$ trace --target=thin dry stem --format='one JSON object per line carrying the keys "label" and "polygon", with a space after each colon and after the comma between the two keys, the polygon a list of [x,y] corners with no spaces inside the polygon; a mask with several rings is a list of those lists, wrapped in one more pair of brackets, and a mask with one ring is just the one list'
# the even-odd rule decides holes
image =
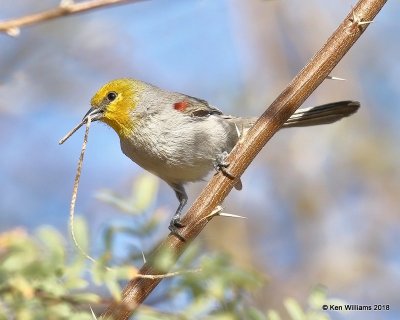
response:
{"label": "thin dry stem", "polygon": [[84,123],[84,121],[83,121],[77,125],[66,134],[63,138],[59,140],[59,145],[61,145],[62,144],[72,136]]}
{"label": "thin dry stem", "polygon": [[[87,117],[86,128],[84,138],[80,155],[77,166],[76,175],[74,181],[72,196],[70,204],[70,230],[71,234],[74,244],[81,253],[84,256],[92,262],[96,263],[96,260],[88,254],[86,252],[79,244],[75,235],[74,226],[74,217],[77,195],[79,184],[81,173],[84,157],[87,145],[89,131],[91,123],[91,117]],[[77,130],[73,131],[74,132]]]}

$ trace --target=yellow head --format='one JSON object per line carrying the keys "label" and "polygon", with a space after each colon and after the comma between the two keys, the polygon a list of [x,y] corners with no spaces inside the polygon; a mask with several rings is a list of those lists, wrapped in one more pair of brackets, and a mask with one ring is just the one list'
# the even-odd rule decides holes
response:
{"label": "yellow head", "polygon": [[134,124],[134,120],[132,117],[132,111],[136,108],[138,95],[143,89],[143,83],[137,80],[127,78],[123,78],[110,81],[98,90],[91,100],[91,106],[92,106],[87,115],[91,115],[93,120],[99,120],[104,122],[113,128],[119,136],[129,136],[132,132]]}

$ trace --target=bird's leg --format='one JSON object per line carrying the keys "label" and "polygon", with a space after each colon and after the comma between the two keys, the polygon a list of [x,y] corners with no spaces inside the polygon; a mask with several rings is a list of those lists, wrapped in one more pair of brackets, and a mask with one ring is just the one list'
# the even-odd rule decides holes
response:
{"label": "bird's leg", "polygon": [[181,228],[185,226],[180,222],[181,218],[181,214],[183,209],[187,202],[188,198],[184,188],[183,185],[179,184],[170,184],[170,185],[174,190],[179,202],[179,205],[175,213],[170,222],[169,229],[169,230],[175,234],[177,234],[177,228]]}

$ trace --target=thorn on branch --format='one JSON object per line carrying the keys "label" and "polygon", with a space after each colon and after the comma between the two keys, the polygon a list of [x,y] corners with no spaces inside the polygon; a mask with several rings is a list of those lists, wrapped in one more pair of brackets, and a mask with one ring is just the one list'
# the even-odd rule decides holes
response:
{"label": "thorn on branch", "polygon": [[12,37],[16,37],[19,36],[21,31],[20,28],[16,27],[11,27],[13,28],[10,28],[6,30],[6,34]]}
{"label": "thorn on branch", "polygon": [[146,263],[146,258],[143,251],[141,251],[142,253],[143,262]]}
{"label": "thorn on branch", "polygon": [[235,122],[235,127],[238,138],[239,141],[242,137],[243,130],[243,126],[242,124],[240,131],[239,129],[236,123]]}
{"label": "thorn on branch", "polygon": [[97,320],[97,318],[91,306],[89,304],[89,307],[91,311],[91,313],[93,317],[93,319]]}
{"label": "thorn on branch", "polygon": [[187,274],[198,273],[202,271],[201,267],[196,269],[189,270],[185,270],[173,272],[162,274],[155,274],[151,275],[147,274],[137,274],[136,276],[137,278],[148,279],[153,279],[151,280],[157,279],[161,279],[174,277],[180,275]]}
{"label": "thorn on branch", "polygon": [[236,218],[243,219],[247,219],[247,217],[242,216],[234,214],[226,213],[221,213],[217,215],[220,216],[227,217]]}
{"label": "thorn on branch", "polygon": [[211,213],[202,219],[203,220],[205,219],[209,221],[214,217],[218,215],[222,212],[223,208],[222,206],[217,206]]}
{"label": "thorn on branch", "polygon": [[352,7],[352,16],[353,16],[350,20],[354,25],[354,23],[356,24],[358,28],[362,28],[363,25],[368,25],[372,23],[374,21],[363,21],[363,17],[356,13],[354,7]]}
{"label": "thorn on branch", "polygon": [[205,219],[210,220],[216,216],[229,217],[234,218],[247,219],[246,217],[238,215],[227,213],[221,212],[223,211],[223,207],[221,206],[217,206],[209,215],[204,218]]}
{"label": "thorn on branch", "polygon": [[325,78],[331,80],[346,81],[346,79],[344,78],[337,77],[329,75]]}
{"label": "thorn on branch", "polygon": [[63,9],[69,10],[72,8],[70,7],[74,5],[74,0],[61,0],[59,7]]}

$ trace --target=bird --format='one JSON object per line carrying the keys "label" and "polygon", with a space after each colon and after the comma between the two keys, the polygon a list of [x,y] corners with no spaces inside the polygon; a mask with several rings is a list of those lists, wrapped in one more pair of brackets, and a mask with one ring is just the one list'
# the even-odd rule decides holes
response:
{"label": "bird", "polygon": [[[178,206],[170,222],[169,228],[173,233],[183,226],[181,219],[182,211],[188,200],[185,188],[186,183],[203,180],[213,169],[222,170],[228,165],[225,160],[227,156],[241,137],[247,132],[257,119],[253,117],[246,118],[227,115],[204,100],[180,93],[167,91],[151,84],[131,78],[121,78],[110,81],[102,86],[94,95],[91,100],[91,107],[71,134],[88,121],[89,117],[91,121],[100,121],[111,127],[119,135],[121,149],[124,154],[139,166],[162,179],[173,189],[179,202]],[[309,126],[332,123],[355,113],[360,106],[360,102],[347,100],[297,110],[285,123],[282,128]],[[240,179],[236,184],[237,189],[241,188]]]}

